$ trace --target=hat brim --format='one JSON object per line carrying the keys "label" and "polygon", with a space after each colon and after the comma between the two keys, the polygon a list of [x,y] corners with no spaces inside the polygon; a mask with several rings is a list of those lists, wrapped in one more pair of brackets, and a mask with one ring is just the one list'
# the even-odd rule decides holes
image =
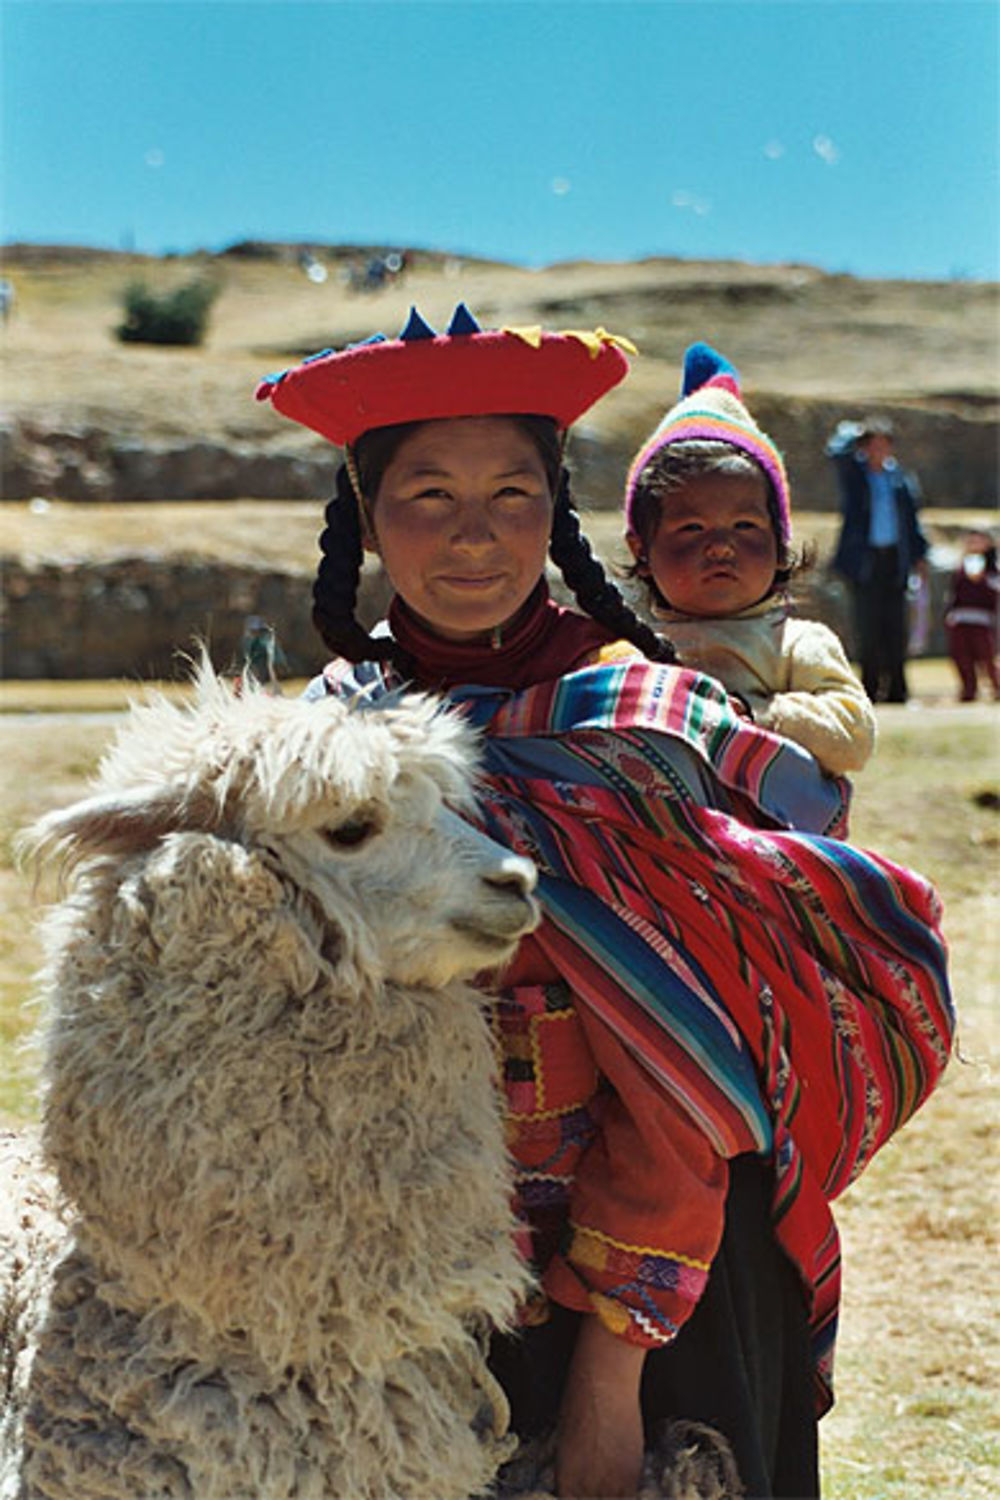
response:
{"label": "hat brim", "polygon": [[561,429],[569,426],[626,376],[629,361],[613,341],[567,334],[539,333],[530,339],[515,331],[490,331],[466,335],[374,342],[314,358],[258,386],[257,399],[270,399],[278,411],[340,446],[353,443],[366,431],[399,423],[484,415],[529,414],[550,417]]}

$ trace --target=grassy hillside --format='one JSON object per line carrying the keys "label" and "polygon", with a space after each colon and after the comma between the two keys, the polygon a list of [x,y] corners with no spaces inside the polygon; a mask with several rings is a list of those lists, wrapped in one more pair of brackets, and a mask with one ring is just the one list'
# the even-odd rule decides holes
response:
{"label": "grassy hillside", "polygon": [[[676,391],[679,356],[690,340],[702,337],[728,351],[745,373],[747,392],[835,400],[856,411],[889,400],[974,415],[996,407],[998,392],[997,287],[983,284],[859,280],[798,266],[653,259],[631,264],[568,263],[536,270],[429,255],[416,256],[407,273],[377,293],[354,291],[344,278],[346,252],[329,253],[329,279],[318,285],[302,274],[293,249],[263,248],[260,256],[226,255],[159,259],[14,246],[7,253],[5,271],[18,294],[15,312],[3,333],[4,405],[11,415],[61,423],[76,422],[156,438],[177,435],[270,442],[277,438],[274,415],[250,399],[258,376],[310,352],[379,331],[398,333],[412,301],[434,326],[444,326],[457,299],[464,299],[483,322],[577,327],[602,325],[633,338],[642,353],[628,382],[605,401],[591,422],[595,432],[644,426]],[[113,337],[124,287],[136,276],[163,290],[198,275],[212,276],[221,288],[204,348],[180,350],[118,344]]]}

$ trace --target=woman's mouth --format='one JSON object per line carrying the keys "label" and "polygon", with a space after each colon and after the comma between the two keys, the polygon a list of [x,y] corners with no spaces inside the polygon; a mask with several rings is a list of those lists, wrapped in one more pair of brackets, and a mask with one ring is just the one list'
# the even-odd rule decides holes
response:
{"label": "woman's mouth", "polygon": [[440,581],[443,585],[460,590],[472,592],[482,591],[495,586],[502,581],[502,574],[489,574],[487,575],[450,575],[442,577]]}

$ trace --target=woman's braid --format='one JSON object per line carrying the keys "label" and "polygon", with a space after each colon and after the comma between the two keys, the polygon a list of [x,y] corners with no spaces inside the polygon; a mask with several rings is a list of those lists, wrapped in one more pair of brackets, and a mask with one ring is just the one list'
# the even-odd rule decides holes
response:
{"label": "woman's braid", "polygon": [[642,621],[629,606],[617,587],[609,578],[582,531],[570,490],[569,473],[563,468],[556,497],[549,553],[584,612],[620,637],[631,641],[649,660],[668,663],[677,661],[676,653],[671,643]]}
{"label": "woman's braid", "polygon": [[346,465],[342,465],[337,473],[335,494],[325,508],[326,525],[319,542],[322,556],[313,588],[312,621],[327,647],[338,656],[352,662],[379,660],[397,662],[395,644],[390,637],[372,637],[355,618],[355,609],[363,559],[363,550],[358,503]]}

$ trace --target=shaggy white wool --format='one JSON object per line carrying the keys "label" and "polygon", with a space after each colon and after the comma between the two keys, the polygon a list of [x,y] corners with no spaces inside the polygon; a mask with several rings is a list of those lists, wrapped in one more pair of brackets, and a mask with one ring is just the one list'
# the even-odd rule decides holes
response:
{"label": "shaggy white wool", "polygon": [[486,1487],[508,1451],[505,1404],[483,1363],[479,1336],[509,1320],[526,1280],[513,1243],[509,1172],[491,1041],[470,976],[504,961],[535,920],[532,867],[483,838],[456,814],[471,798],[475,741],[457,720],[414,696],[380,712],[232,694],[203,669],[193,703],[139,708],[104,763],[95,795],[39,825],[38,843],[64,849],[74,887],[47,920],[44,1151],[73,1210],[70,1244],[35,1302],[34,1363],[16,1401],[25,1421],[24,1447],[3,1460],[20,1496],[80,1500],[162,1497],[459,1500]]}
{"label": "shaggy white wool", "polygon": [[15,1462],[23,1443],[23,1418],[29,1395],[36,1326],[47,1308],[53,1265],[66,1240],[66,1210],[55,1176],[41,1162],[39,1141],[35,1130],[22,1133],[0,1132],[0,1500],[14,1500],[18,1487]]}

